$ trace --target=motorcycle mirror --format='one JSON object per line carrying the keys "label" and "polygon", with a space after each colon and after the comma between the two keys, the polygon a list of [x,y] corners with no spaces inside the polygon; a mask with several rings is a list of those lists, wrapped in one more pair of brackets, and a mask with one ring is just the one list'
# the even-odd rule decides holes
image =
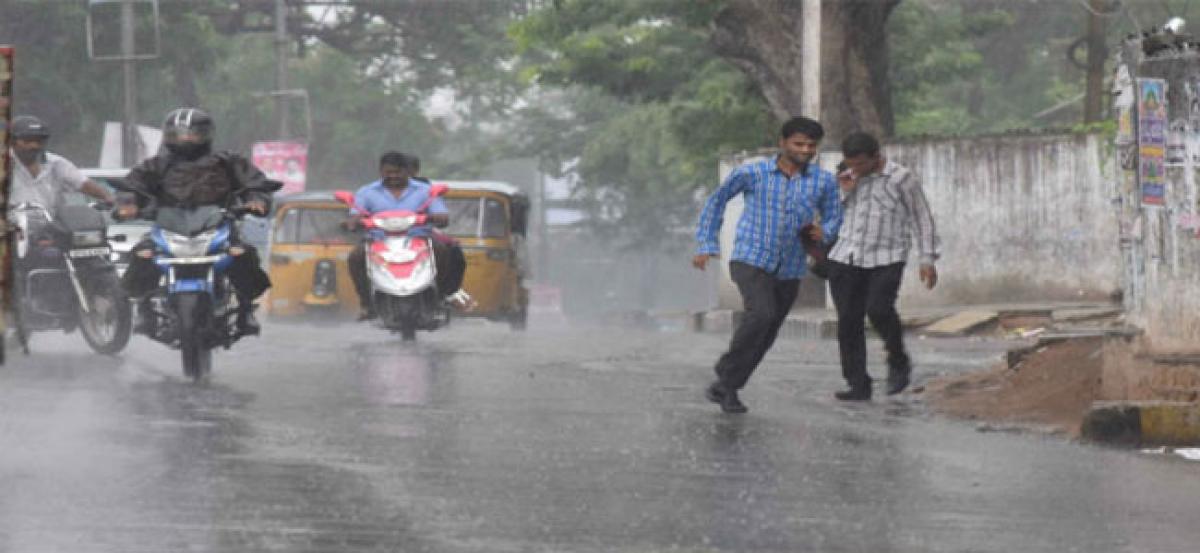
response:
{"label": "motorcycle mirror", "polygon": [[338,201],[350,206],[353,206],[354,202],[354,194],[348,191],[340,190],[342,191],[335,191],[334,196]]}
{"label": "motorcycle mirror", "polygon": [[445,194],[449,190],[449,186],[444,184],[439,183],[432,186],[429,193],[431,197],[439,197]]}

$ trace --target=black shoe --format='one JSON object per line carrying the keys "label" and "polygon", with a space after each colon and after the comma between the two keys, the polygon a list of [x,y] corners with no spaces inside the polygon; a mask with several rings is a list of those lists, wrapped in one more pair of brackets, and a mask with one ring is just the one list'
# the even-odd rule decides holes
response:
{"label": "black shoe", "polygon": [[887,390],[886,392],[889,396],[898,394],[905,390],[910,383],[910,372],[906,371],[904,372],[897,372],[889,375],[887,382]]}
{"label": "black shoe", "polygon": [[373,309],[369,308],[363,308],[357,318],[359,322],[371,320],[378,318],[378,314]]}
{"label": "black shoe", "polygon": [[835,392],[835,398],[844,401],[870,401],[872,394],[872,389],[868,386],[864,386],[860,387],[852,387],[846,390]]}
{"label": "black shoe", "polygon": [[236,323],[238,333],[243,336],[258,335],[262,330],[255,316],[249,310],[238,314]]}
{"label": "black shoe", "polygon": [[736,391],[731,391],[726,389],[718,383],[714,383],[705,390],[705,397],[711,401],[720,405],[723,412],[731,414],[747,413],[748,409],[739,399]]}

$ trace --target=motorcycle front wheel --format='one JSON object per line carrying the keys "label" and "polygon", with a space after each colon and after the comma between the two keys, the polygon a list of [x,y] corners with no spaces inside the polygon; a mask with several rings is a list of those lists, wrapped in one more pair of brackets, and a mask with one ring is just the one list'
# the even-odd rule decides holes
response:
{"label": "motorcycle front wheel", "polygon": [[181,359],[184,375],[195,382],[202,382],[211,371],[212,357],[212,349],[203,337],[210,324],[211,312],[211,302],[206,294],[179,294],[174,299],[179,331]]}
{"label": "motorcycle front wheel", "polygon": [[125,348],[131,336],[131,310],[128,298],[115,279],[106,279],[89,298],[90,310],[85,312],[81,306],[79,310],[80,330],[85,340],[94,351],[103,354],[116,354]]}

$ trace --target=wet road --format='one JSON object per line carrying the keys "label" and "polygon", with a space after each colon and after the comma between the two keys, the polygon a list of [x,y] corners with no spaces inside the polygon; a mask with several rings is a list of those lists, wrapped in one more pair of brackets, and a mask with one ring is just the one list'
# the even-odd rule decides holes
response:
{"label": "wet road", "polygon": [[[264,336],[216,356],[213,383],[196,387],[181,380],[176,354],[138,337],[119,359],[91,355],[77,336],[37,335],[32,357],[12,356],[0,370],[0,553],[53,552],[581,552],[852,551],[873,552],[1196,551],[1200,546],[1200,463],[1074,444],[1037,434],[980,433],[974,425],[930,416],[916,400],[878,400],[868,405],[841,405],[829,397],[839,385],[834,343],[782,338],[743,396],[752,410],[743,417],[724,416],[700,396],[712,362],[726,344],[722,335],[647,332],[635,329],[533,324],[527,334],[512,334],[503,326],[468,321],[408,346],[368,326],[267,325]],[[982,368],[996,358],[1003,346],[994,342],[913,340],[921,374]]]}

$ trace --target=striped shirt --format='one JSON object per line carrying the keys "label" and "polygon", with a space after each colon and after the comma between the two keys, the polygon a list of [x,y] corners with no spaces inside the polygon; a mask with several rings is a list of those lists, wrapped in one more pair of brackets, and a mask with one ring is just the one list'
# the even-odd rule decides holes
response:
{"label": "striped shirt", "polygon": [[832,174],[819,168],[813,163],[790,178],[778,168],[776,157],[746,164],[735,169],[707,200],[700,215],[696,234],[697,254],[718,255],[719,251],[718,233],[722,224],[726,203],[738,194],[743,194],[745,208],[737,225],[731,260],[745,263],[766,270],[781,279],[799,279],[806,273],[805,252],[800,241],[800,228],[813,221],[818,212],[826,240],[836,236],[842,221],[837,185]]}
{"label": "striped shirt", "polygon": [[916,239],[921,264],[932,264],[940,255],[940,242],[930,208],[918,179],[909,169],[888,160],[880,172],[860,178],[856,186],[844,195],[842,202],[846,218],[836,243],[828,257],[832,260],[859,267],[872,268],[906,261],[911,247],[912,239]]}

